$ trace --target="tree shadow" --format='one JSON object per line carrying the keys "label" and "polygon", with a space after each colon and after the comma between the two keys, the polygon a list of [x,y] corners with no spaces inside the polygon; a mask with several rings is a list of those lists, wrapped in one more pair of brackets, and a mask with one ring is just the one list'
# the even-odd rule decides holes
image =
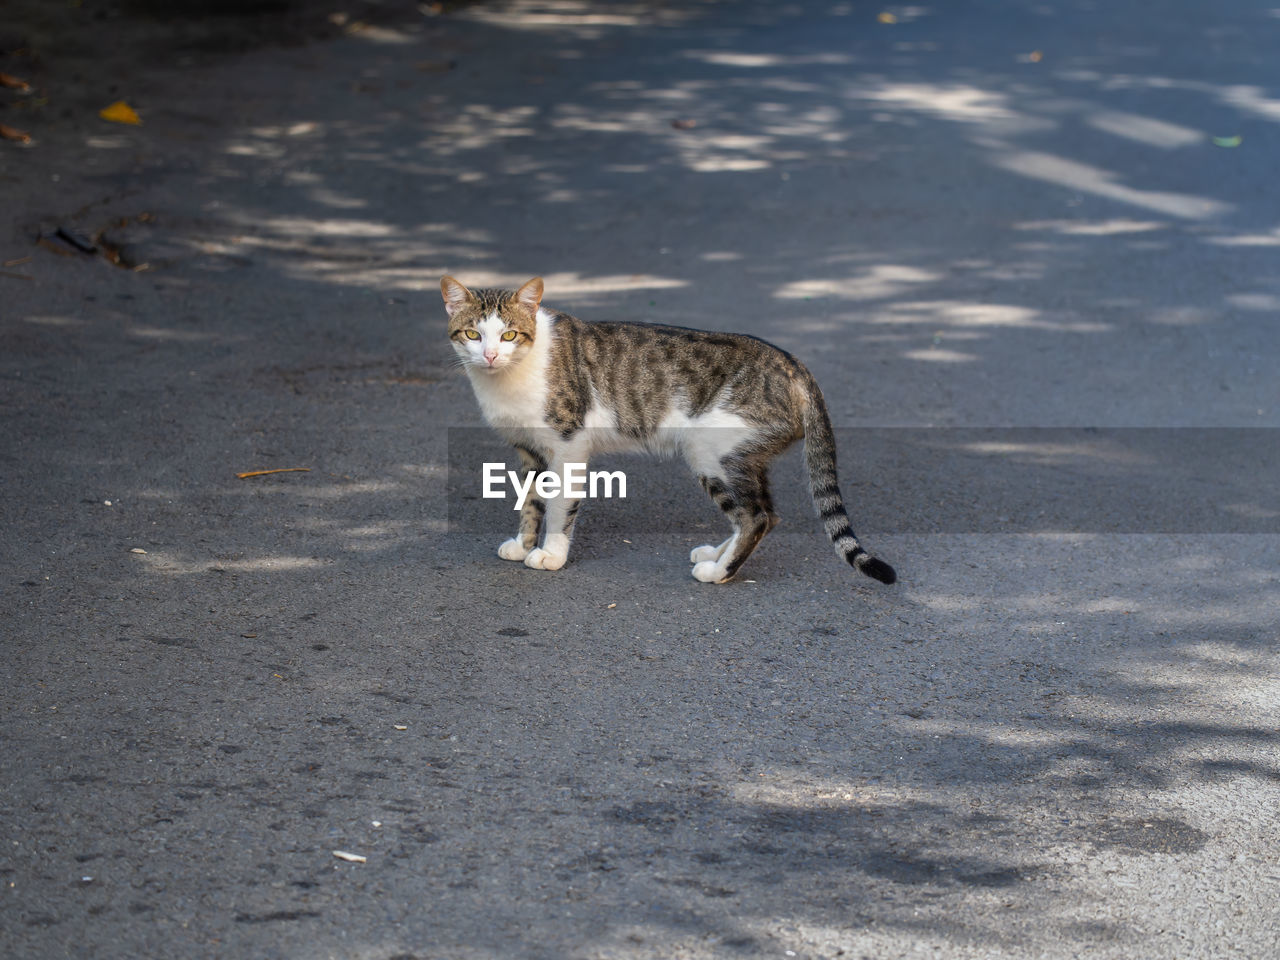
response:
{"label": "tree shadow", "polygon": [[[181,935],[245,946],[270,927],[282,956],[339,947],[345,925],[370,956],[456,945],[476,956],[821,951],[910,937],[957,951],[1051,949],[1068,937],[1138,944],[1167,905],[1116,891],[1111,873],[1219,871],[1227,830],[1211,813],[1228,793],[1249,821],[1273,802],[1277,729],[1270,718],[1277,595],[1273,536],[1198,536],[1174,523],[1156,537],[1038,525],[1033,536],[994,535],[986,496],[962,494],[956,523],[933,528],[951,468],[974,480],[1002,469],[1033,503],[1087,502],[1115,458],[1054,456],[1031,444],[882,453],[904,478],[924,460],[940,482],[907,487],[915,504],[863,514],[905,576],[894,594],[850,582],[800,501],[740,581],[714,594],[687,579],[699,494],[687,478],[652,469],[646,497],[584,515],[573,566],[554,579],[496,560],[494,535],[449,532],[449,427],[480,424],[467,384],[450,374],[435,283],[446,271],[478,285],[546,276],[549,303],[588,318],[654,320],[757,333],[798,354],[817,374],[840,426],[1274,426],[1274,340],[1261,322],[1278,302],[1270,260],[1279,227],[1261,169],[1277,116],[1261,6],[1217,11],[1212,61],[1193,76],[1175,55],[1202,41],[1193,29],[1114,17],[1087,43],[1074,16],[1010,2],[1008,31],[959,10],[911,8],[889,26],[853,5],[612,5],[495,3],[271,59],[189,109],[249,98],[231,134],[165,107],[147,119],[173,161],[147,185],[125,164],[89,179],[113,197],[78,218],[92,234],[156,201],[155,219],[130,226],[136,271],[74,261],[46,304],[4,322],[8,431],[6,528],[39,555],[9,559],[17,685],[5,808],[45,850],[5,851],[28,899],[10,910],[27,935],[75,940],[91,924],[116,924],[134,944],[167,929],[137,920],[203,896],[216,906]],[[101,858],[117,885],[72,902],[66,871]],[[882,480],[842,442],[849,499],[875,500]],[[351,912],[397,884],[411,890],[364,926]],[[365,848],[374,870],[333,873],[331,850]],[[236,471],[295,465],[312,471],[239,481]],[[217,872],[191,871],[218,841]],[[99,150],[140,149],[130,131]],[[1244,130],[1238,148],[1211,140]]]}

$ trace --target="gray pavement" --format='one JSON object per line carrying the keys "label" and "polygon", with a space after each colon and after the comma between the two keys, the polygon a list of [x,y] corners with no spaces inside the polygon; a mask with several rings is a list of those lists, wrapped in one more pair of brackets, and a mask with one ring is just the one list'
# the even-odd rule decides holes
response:
{"label": "gray pavement", "polygon": [[[39,89],[5,94],[0,122],[30,130],[32,145],[0,141],[0,351],[3,676],[0,721],[0,956],[16,957],[448,958],[1269,958],[1280,934],[1280,701],[1274,435],[1262,429],[1230,456],[1184,428],[1280,427],[1277,151],[1280,102],[1275,4],[970,2],[885,8],[856,2],[596,4],[566,1],[381,8],[313,35],[254,37],[251,19],[173,25],[131,16],[74,24],[79,42],[0,60]],[[450,465],[451,440],[482,424],[468,385],[451,365],[436,281],[445,272],[477,285],[546,277],[546,303],[586,318],[652,320],[759,334],[803,358],[828,394],[854,527],[902,578],[888,589],[841,567],[801,499],[732,585],[691,580],[686,552],[718,531],[716,512],[684,470],[620,460],[639,480],[626,503],[589,503],[568,566],[550,575],[497,559],[507,508],[465,499],[472,477]],[[1001,432],[1014,427],[1165,429],[1183,475],[1165,496],[1199,520],[1147,533],[1088,469],[1128,463],[1111,442]],[[991,428],[964,456],[859,458],[858,427]],[[1096,505],[1066,525],[1025,523],[1036,496]],[[142,113],[141,127],[105,124],[95,111],[122,96]],[[930,495],[887,513],[918,461]],[[59,225],[107,245],[86,256],[51,235]],[[803,483],[794,457],[775,472],[780,489]],[[237,472],[295,467],[310,470],[237,480]]]}

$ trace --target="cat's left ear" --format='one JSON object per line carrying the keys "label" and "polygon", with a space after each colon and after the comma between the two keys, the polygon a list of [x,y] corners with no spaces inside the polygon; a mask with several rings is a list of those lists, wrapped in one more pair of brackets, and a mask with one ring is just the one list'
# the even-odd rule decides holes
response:
{"label": "cat's left ear", "polygon": [[451,276],[445,276],[439,282],[447,313],[451,317],[473,299],[471,292],[461,283]]}
{"label": "cat's left ear", "polygon": [[539,307],[544,290],[543,280],[539,277],[535,277],[520,287],[516,294],[516,301],[528,308],[530,312],[535,314]]}

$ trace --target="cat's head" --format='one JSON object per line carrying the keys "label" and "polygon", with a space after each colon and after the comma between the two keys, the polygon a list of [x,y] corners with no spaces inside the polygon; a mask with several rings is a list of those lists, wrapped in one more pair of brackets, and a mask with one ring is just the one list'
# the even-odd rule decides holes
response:
{"label": "cat's head", "polygon": [[536,331],[536,317],[543,291],[543,282],[540,277],[530,280],[513,293],[502,290],[470,290],[453,277],[446,276],[441,279],[441,290],[449,320],[449,334],[453,347],[463,363],[471,368],[494,374],[520,361],[533,345]]}

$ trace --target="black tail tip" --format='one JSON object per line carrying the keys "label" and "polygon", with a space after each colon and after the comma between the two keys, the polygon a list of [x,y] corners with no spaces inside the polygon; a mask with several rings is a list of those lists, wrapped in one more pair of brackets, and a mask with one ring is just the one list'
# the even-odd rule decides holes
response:
{"label": "black tail tip", "polygon": [[854,564],[858,570],[867,576],[888,585],[894,584],[897,578],[894,570],[891,566],[875,557],[868,554],[861,554],[856,557]]}

